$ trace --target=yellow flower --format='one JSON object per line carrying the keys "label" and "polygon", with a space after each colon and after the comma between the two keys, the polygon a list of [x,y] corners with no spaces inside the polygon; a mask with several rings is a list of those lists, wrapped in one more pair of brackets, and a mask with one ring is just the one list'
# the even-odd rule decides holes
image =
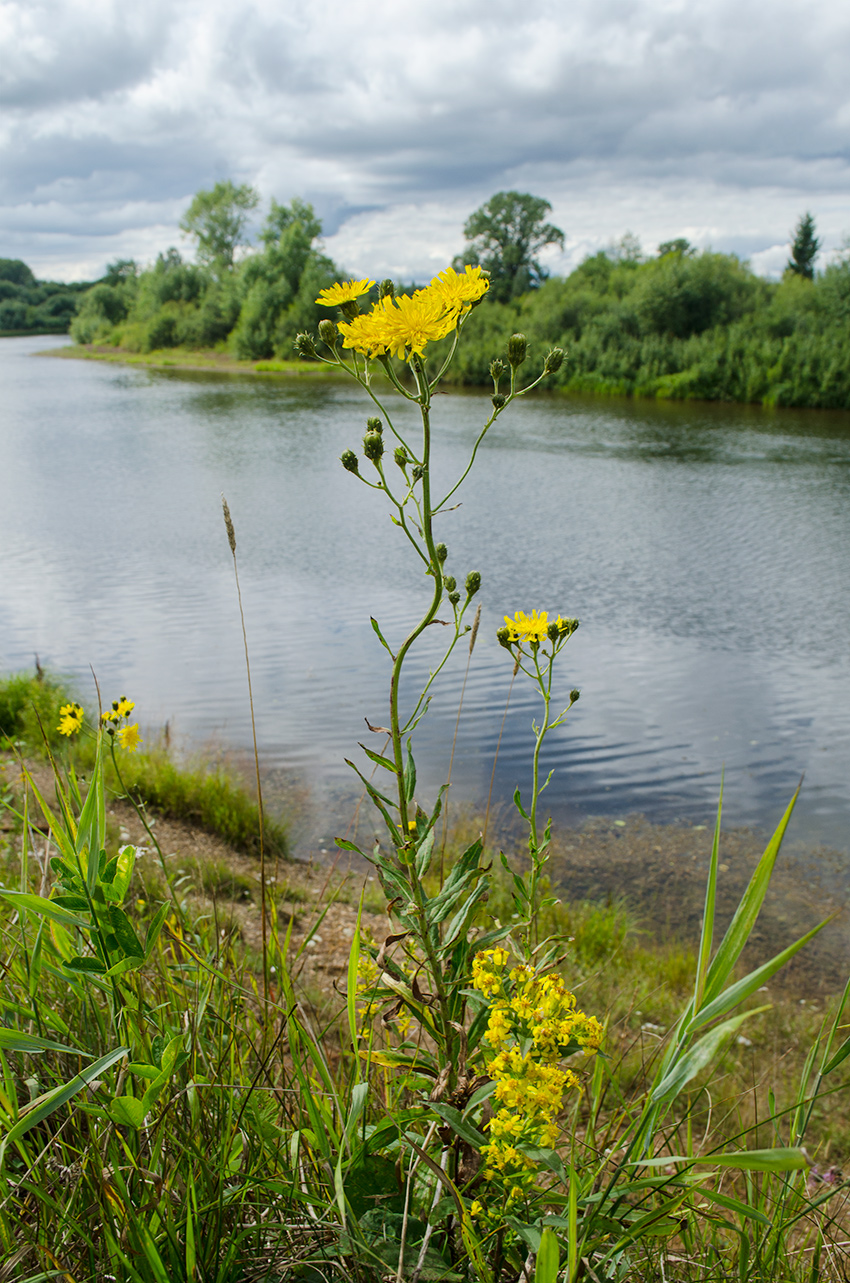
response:
{"label": "yellow flower", "polygon": [[473,303],[479,300],[489,288],[489,279],[483,275],[480,267],[467,265],[461,275],[451,267],[442,272],[431,281],[429,288],[441,298],[445,306],[464,315],[469,310]]}
{"label": "yellow flower", "polygon": [[118,738],[121,746],[130,752],[135,752],[138,748],[139,744],[143,742],[139,730],[138,723],[122,727],[118,732]]}
{"label": "yellow flower", "polygon": [[376,282],[366,279],[358,281],[353,280],[343,283],[337,283],[321,291],[315,302],[327,306],[334,306],[355,300],[368,292]]}
{"label": "yellow flower", "polygon": [[116,715],[120,718],[128,717],[135,707],[135,702],[128,700],[126,696],[122,696],[117,705],[113,705],[116,711]]}
{"label": "yellow flower", "polygon": [[391,353],[403,359],[415,353],[421,355],[427,343],[444,338],[455,326],[457,317],[455,310],[447,310],[445,303],[438,293],[427,288],[418,291],[412,296],[403,295],[396,299],[386,298],[382,300],[388,348]]}
{"label": "yellow flower", "polygon": [[69,737],[80,730],[83,722],[84,714],[83,708],[78,703],[69,703],[59,708],[60,721],[57,728],[60,733]]}
{"label": "yellow flower", "polygon": [[541,642],[547,639],[548,619],[548,612],[542,612],[532,611],[529,617],[523,612],[517,611],[513,620],[505,616],[505,623],[511,632],[511,640],[520,642],[527,640],[533,642]]}
{"label": "yellow flower", "polygon": [[339,321],[338,328],[343,337],[343,346],[362,353],[371,358],[386,355],[388,350],[388,338],[380,309],[376,308],[369,313],[357,316],[351,322]]}

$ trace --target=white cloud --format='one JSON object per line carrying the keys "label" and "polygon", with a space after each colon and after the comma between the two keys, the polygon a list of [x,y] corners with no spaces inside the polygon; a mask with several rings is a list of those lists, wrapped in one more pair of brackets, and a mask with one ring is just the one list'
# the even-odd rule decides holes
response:
{"label": "white cloud", "polygon": [[178,238],[178,217],[194,191],[223,177],[256,183],[267,197],[307,196],[328,219],[328,250],[352,270],[421,278],[462,246],[462,221],[495,190],[515,187],[548,197],[569,240],[562,266],[631,229],[649,246],[675,235],[739,252],[764,268],[804,208],[812,209],[828,248],[850,224],[848,151],[850,16],[843,6],[812,6],[788,0],[576,0],[568,7],[555,0],[410,0],[403,8],[393,0],[317,0],[309,6],[272,0],[150,0],[134,8],[108,0],[0,0],[4,114],[0,127],[0,253],[22,256],[48,275],[96,271],[117,252],[146,256]]}

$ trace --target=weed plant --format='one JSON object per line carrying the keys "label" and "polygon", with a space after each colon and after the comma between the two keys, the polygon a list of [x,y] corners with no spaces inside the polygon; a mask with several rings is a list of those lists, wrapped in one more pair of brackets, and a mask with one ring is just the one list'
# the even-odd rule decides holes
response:
{"label": "weed plant", "polygon": [[[107,762],[124,779],[138,739],[129,700],[117,700],[92,726],[93,760],[87,783],[56,765],[54,806],[32,780],[16,813],[22,836],[14,886],[0,888],[6,906],[0,1105],[0,1278],[147,1281],[360,1280],[533,1283],[642,1279],[804,1280],[845,1277],[842,1177],[815,1149],[850,1052],[843,1024],[847,994],[811,1026],[796,1079],[742,1086],[739,1049],[757,1038],[764,987],[819,928],[747,974],[738,964],[765,897],[794,798],[768,845],[720,942],[713,939],[721,832],[718,807],[701,934],[693,955],[669,953],[681,990],[679,999],[639,957],[623,910],[558,905],[547,881],[552,829],[542,812],[541,749],[579,696],[574,688],[560,697],[561,655],[578,621],[536,609],[507,616],[499,637],[514,673],[535,684],[542,705],[533,729],[533,789],[514,798],[528,838],[524,860],[491,862],[480,835],[454,853],[437,840],[446,788],[427,806],[417,792],[413,736],[434,683],[462,636],[474,643],[478,618],[469,619],[481,576],[470,570],[461,588],[436,526],[451,506],[493,421],[562,362],[552,351],[538,379],[522,384],[527,342],[517,333],[491,367],[492,409],[458,481],[442,494],[432,492],[431,397],[488,282],[479,269],[444,272],[427,289],[397,298],[386,281],[368,313],[359,309],[373,282],[347,282],[321,292],[318,302],[340,308],[341,318],[298,340],[301,351],[350,375],[374,402],[361,453],[341,456],[348,473],[381,494],[429,585],[421,618],[401,640],[372,625],[392,664],[387,715],[356,771],[383,824],[383,841],[358,854],[372,863],[386,898],[388,929],[382,940],[355,930],[339,1012],[310,1000],[293,982],[327,904],[299,945],[262,884],[263,956],[255,967],[230,930],[193,915],[173,892],[156,908],[135,898],[135,847],[111,848],[106,823]],[[402,701],[402,667],[422,634],[435,624],[447,627],[445,652],[412,705]],[[418,407],[421,431],[404,435],[376,390],[376,366],[399,397]],[[59,729],[72,737],[86,730],[83,709],[69,702],[59,712]],[[445,338],[451,347],[440,368],[429,370],[424,349]]]}

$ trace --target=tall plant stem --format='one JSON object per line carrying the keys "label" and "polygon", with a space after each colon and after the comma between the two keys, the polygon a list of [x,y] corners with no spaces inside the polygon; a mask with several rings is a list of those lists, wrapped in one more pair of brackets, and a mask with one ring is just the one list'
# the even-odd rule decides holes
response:
{"label": "tall plant stem", "polygon": [[261,897],[261,915],[264,1011],[266,1026],[268,1022],[268,1000],[269,980],[268,957],[267,890],[264,837],[264,817],[257,737],[247,634],[237,563],[235,531],[226,497],[222,494],[223,515],[233,562],[244,647],[252,731],[259,826]]}
{"label": "tall plant stem", "polygon": [[[466,664],[457,713],[447,778],[447,787],[451,784],[453,764],[466,686],[473,652],[480,622],[481,608],[480,603],[477,608],[471,634]],[[447,792],[443,815],[443,830],[440,859],[440,888],[444,882],[444,860],[447,835],[449,799]]]}

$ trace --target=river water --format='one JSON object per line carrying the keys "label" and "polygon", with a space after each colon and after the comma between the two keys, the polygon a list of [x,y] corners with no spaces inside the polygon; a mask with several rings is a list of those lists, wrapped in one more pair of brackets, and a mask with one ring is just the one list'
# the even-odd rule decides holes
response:
{"label": "river water", "polygon": [[[461,582],[470,568],[482,571],[482,629],[470,667],[454,765],[452,794],[479,803],[486,798],[510,680],[510,661],[493,636],[505,613],[536,608],[579,617],[582,625],[559,658],[559,690],[582,689],[570,719],[547,743],[545,767],[554,771],[546,805],[560,821],[641,812],[654,821],[710,822],[724,766],[728,823],[772,827],[805,772],[794,832],[800,840],[850,851],[850,656],[850,415],[721,405],[613,402],[544,394],[511,408],[493,429],[439,536],[450,546],[448,568]],[[69,675],[91,705],[93,667],[107,699],[127,692],[151,735],[167,721],[178,742],[247,748],[250,728],[239,615],[219,496],[225,490],[234,516],[263,764],[297,780],[335,825],[355,794],[344,759],[369,735],[363,719],[385,724],[388,660],[368,622],[375,615],[392,644],[400,640],[428,598],[428,586],[381,499],[341,469],[338,454],[359,442],[370,406],[350,382],[160,372],[32,355],[65,339],[0,339],[3,386],[0,635],[0,669],[44,664]],[[429,800],[446,774],[466,657],[462,646],[440,680],[416,739],[422,799]],[[460,469],[489,405],[479,392],[435,397],[435,469],[445,481]],[[520,678],[514,686],[496,771],[494,797],[504,808],[516,785],[528,790],[535,692]],[[435,628],[413,664],[408,694],[434,661],[443,630]],[[326,840],[331,825],[317,820],[311,840]]]}

